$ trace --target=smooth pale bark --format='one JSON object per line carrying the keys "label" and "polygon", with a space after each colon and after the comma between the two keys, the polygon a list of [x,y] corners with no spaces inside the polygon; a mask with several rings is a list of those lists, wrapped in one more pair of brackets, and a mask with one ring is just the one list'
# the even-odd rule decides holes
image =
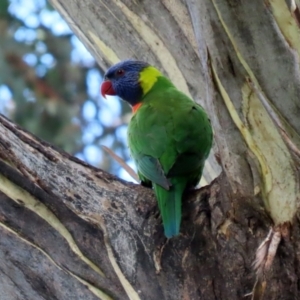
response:
{"label": "smooth pale bark", "polygon": [[[300,33],[295,16],[284,1],[209,1],[181,0],[141,1],[52,0],[51,2],[93,54],[103,69],[121,59],[133,57],[153,63],[167,74],[180,89],[189,94],[209,111],[215,133],[215,154],[224,171],[208,186],[185,196],[182,235],[169,241],[164,239],[156,203],[151,190],[119,180],[106,173],[91,167],[37,140],[2,117],[0,121],[0,226],[1,233],[0,250],[1,289],[7,299],[96,299],[108,297],[120,299],[240,299],[252,290],[256,277],[251,265],[258,245],[265,237],[270,226],[290,222],[292,226],[280,245],[273,266],[266,279],[268,286],[264,299],[298,299],[299,261],[299,224],[295,217],[297,212],[299,192],[298,151],[300,129],[299,114],[299,71]],[[204,174],[209,181],[220,173],[213,155]]]}

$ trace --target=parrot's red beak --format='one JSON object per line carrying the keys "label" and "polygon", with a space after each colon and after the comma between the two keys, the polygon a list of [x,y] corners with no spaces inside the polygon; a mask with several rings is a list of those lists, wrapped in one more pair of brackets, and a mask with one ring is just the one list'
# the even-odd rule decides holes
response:
{"label": "parrot's red beak", "polygon": [[106,97],[106,95],[116,95],[116,94],[113,88],[111,81],[107,80],[108,81],[104,81],[101,86],[101,94],[105,99]]}

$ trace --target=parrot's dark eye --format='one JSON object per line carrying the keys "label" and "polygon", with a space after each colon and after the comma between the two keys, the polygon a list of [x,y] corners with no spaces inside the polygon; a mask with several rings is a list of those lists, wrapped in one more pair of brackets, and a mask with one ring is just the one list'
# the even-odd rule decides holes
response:
{"label": "parrot's dark eye", "polygon": [[120,76],[124,75],[125,71],[122,69],[118,69],[116,72],[117,77],[118,76]]}

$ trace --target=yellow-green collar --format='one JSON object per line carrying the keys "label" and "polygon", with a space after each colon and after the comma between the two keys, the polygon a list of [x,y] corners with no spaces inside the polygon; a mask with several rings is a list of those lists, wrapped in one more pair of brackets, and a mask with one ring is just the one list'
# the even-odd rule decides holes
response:
{"label": "yellow-green collar", "polygon": [[140,73],[139,80],[141,87],[143,91],[143,95],[147,94],[151,89],[157,81],[158,77],[163,76],[159,70],[152,66],[151,66],[144,68]]}

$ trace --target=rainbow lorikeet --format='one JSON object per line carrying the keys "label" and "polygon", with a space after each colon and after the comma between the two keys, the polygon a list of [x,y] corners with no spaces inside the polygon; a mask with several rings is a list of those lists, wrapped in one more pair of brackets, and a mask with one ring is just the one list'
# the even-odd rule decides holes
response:
{"label": "rainbow lorikeet", "polygon": [[128,141],[131,154],[137,167],[139,177],[145,185],[153,185],[163,222],[165,237],[170,238],[179,234],[181,220],[182,200],[183,193],[187,188],[196,186],[202,175],[203,167],[211,149],[213,136],[212,129],[208,116],[202,107],[176,88],[170,80],[164,76],[159,70],[145,62],[132,60],[125,60],[111,67],[105,74],[105,79],[101,87],[101,95],[117,95],[131,105],[133,110],[133,115],[128,127]]}

